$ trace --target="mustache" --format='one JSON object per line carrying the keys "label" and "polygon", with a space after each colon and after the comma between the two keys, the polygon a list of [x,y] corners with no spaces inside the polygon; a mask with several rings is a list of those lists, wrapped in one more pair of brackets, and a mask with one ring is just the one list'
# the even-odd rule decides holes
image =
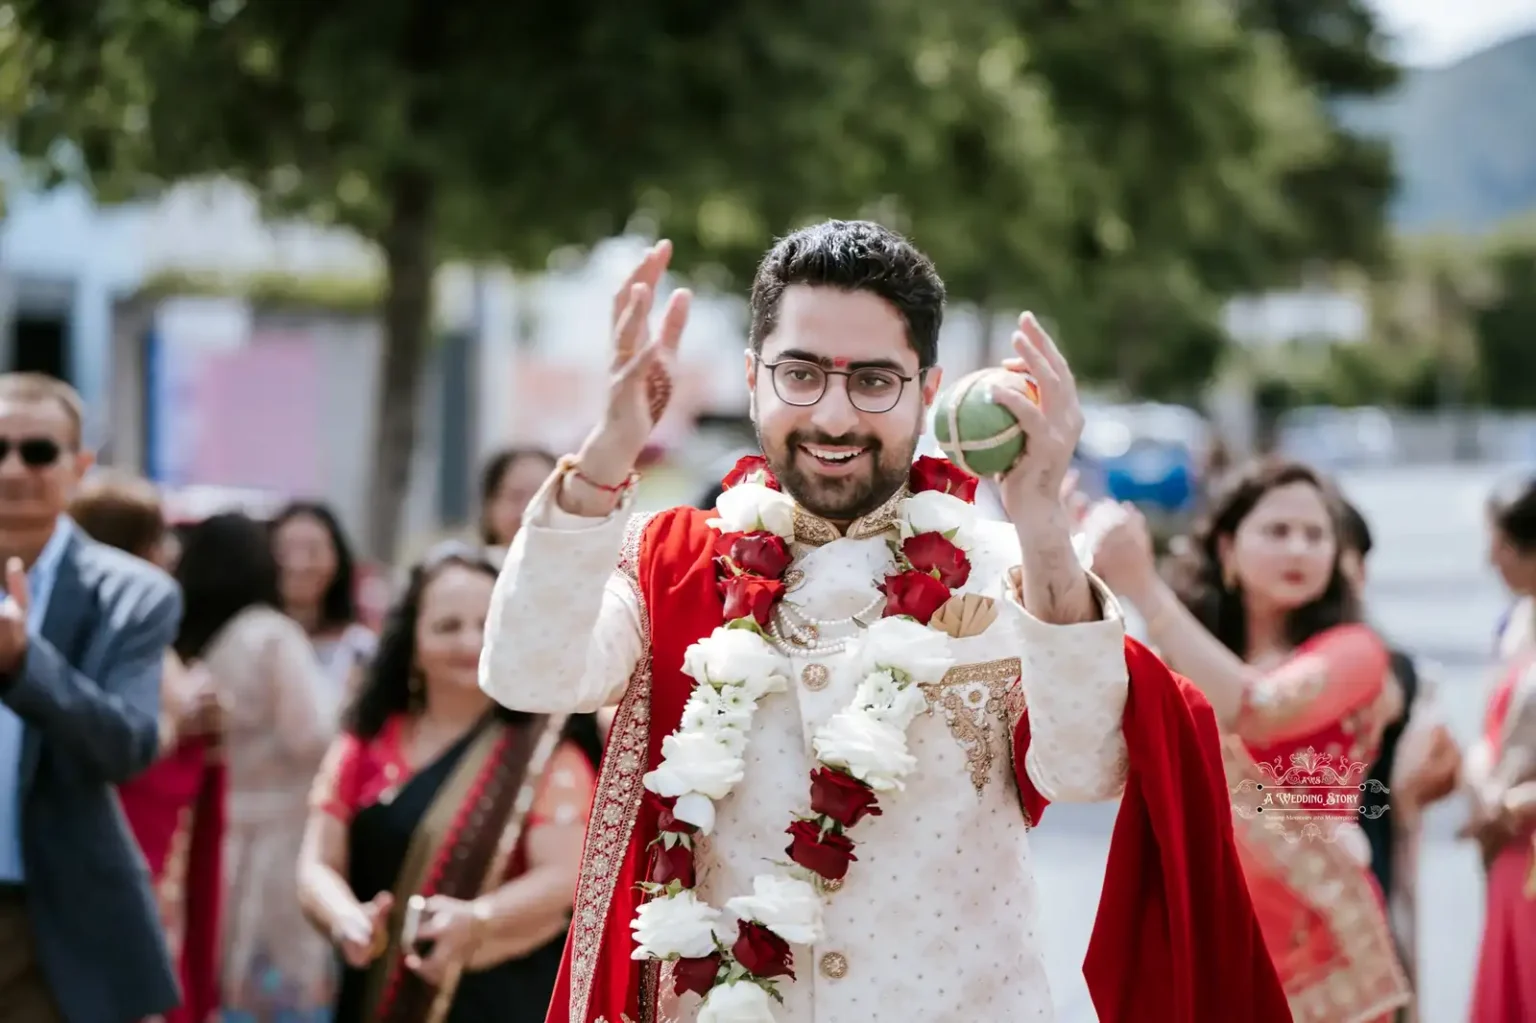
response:
{"label": "mustache", "polygon": [[807,445],[830,447],[856,447],[868,449],[872,452],[878,452],[882,446],[876,437],[869,435],[847,434],[839,436],[834,436],[819,432],[796,431],[791,433],[786,441],[791,449]]}

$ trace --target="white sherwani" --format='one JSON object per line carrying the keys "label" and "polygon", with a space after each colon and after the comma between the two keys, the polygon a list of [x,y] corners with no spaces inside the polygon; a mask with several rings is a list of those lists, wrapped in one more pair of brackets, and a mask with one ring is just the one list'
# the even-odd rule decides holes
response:
{"label": "white sherwani", "polygon": [[[1035,786],[1052,801],[1094,801],[1117,797],[1123,785],[1127,760],[1120,728],[1127,686],[1121,616],[1113,597],[1095,580],[1104,620],[1069,626],[1043,625],[1005,592],[1007,572],[1021,561],[1014,527],[1004,522],[979,522],[970,581],[963,589],[997,599],[999,618],[981,635],[952,641],[957,664],[939,685],[925,687],[931,711],[914,722],[908,743],[919,764],[903,791],[881,795],[883,814],[857,826],[857,860],[825,909],[826,944],[796,949],[795,980],[779,983],[786,1003],[775,1012],[784,1023],[857,1023],[875,1020],[974,1023],[1052,1019],[1052,1004],[1041,952],[1028,834],[1012,769],[1011,726],[1028,701],[1032,736],[1025,765]],[[617,702],[645,659],[648,621],[668,608],[642,606],[633,566],[644,517],[575,518],[556,508],[549,488],[535,500],[496,584],[481,669],[481,687],[506,707],[541,713],[590,712]],[[787,823],[806,806],[813,730],[851,700],[858,678],[835,640],[859,630],[849,619],[879,614],[877,583],[888,571],[893,503],[839,535],[830,525],[801,511],[798,522],[781,636],[816,623],[817,637],[805,647],[783,642],[797,675],[793,690],[764,699],[754,721],[744,779],[718,807],[716,830],[697,849],[698,895],[715,906],[746,892],[767,861],[784,859]],[[699,997],[670,998],[671,981],[663,974],[663,1021],[694,1021]],[[604,790],[600,786],[586,863],[603,850]],[[583,955],[579,933],[572,965],[579,992]],[[627,741],[617,727],[611,743]]]}

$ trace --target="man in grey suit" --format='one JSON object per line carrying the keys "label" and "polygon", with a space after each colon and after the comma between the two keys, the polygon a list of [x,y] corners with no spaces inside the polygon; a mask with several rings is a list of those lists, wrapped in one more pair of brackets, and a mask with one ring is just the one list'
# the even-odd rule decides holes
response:
{"label": "man in grey suit", "polygon": [[73,389],[48,377],[5,373],[0,378],[0,564],[4,565],[5,599],[0,605],[0,1023],[127,1023],[171,1009],[179,997],[145,864],[116,800],[115,787],[145,769],[156,756],[163,651],[174,641],[181,614],[180,591],[159,569],[88,539],[63,513],[92,458],[82,447],[80,399]]}

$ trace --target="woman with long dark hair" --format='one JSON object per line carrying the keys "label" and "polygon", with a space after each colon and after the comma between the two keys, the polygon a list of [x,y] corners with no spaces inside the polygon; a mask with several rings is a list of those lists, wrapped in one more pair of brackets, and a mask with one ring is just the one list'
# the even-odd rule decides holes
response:
{"label": "woman with long dark hair", "polygon": [[542,1023],[555,980],[569,919],[596,773],[591,758],[597,753],[571,737],[564,717],[526,715],[499,708],[478,687],[479,659],[496,571],[476,547],[454,544],[439,549],[413,570],[405,592],[388,617],[375,658],[314,788],[300,860],[301,900],[312,923],[331,936],[346,965],[335,1013],[337,1023],[368,1021]]}
{"label": "woman with long dark hair", "polygon": [[[218,955],[222,849],[225,826],[226,770],[208,726],[218,719],[207,672],[188,668],[173,650],[166,650],[161,695],[160,755],[148,770],[118,787],[119,801],[151,874],[167,945],[178,970],[183,1003],[163,1016],[164,1023],[202,1023],[219,1009]],[[70,517],[93,539],[165,568],[171,548],[160,493],[147,479],[103,469],[87,478],[70,506]]]}
{"label": "woman with long dark hair", "polygon": [[1536,1018],[1536,810],[1536,477],[1523,477],[1501,483],[1487,502],[1491,561],[1517,602],[1500,634],[1498,680],[1488,702],[1482,736],[1467,758],[1464,779],[1472,797],[1473,815],[1464,832],[1479,843],[1487,873],[1485,919],[1471,1015],[1472,1023],[1515,1023]]}
{"label": "woman with long dark hair", "polygon": [[1157,571],[1147,524],[1132,508],[1108,506],[1100,513],[1093,568],[1143,616],[1150,639],[1167,662],[1201,688],[1228,738],[1223,753],[1235,796],[1234,832],[1262,930],[1297,1020],[1377,1023],[1409,1004],[1411,993],[1389,930],[1381,893],[1370,871],[1370,851],[1351,803],[1376,756],[1383,729],[1401,710],[1401,694],[1391,678],[1387,647],[1361,620],[1356,591],[1340,569],[1340,505],[1331,487],[1310,467],[1286,460],[1254,462],[1227,480],[1165,582]]}
{"label": "woman with long dark hair", "polygon": [[279,588],[282,610],[306,629],[317,656],[338,688],[338,700],[354,690],[368,659],[372,656],[377,639],[360,621],[355,595],[356,567],[352,551],[337,515],[324,503],[300,500],[284,506],[270,521],[272,545],[279,569]]}
{"label": "woman with long dark hair", "polygon": [[184,591],[186,611],[175,648],[186,662],[200,661],[211,675],[223,709],[217,730],[228,774],[221,982],[225,1023],[278,1019],[300,1023],[323,1020],[333,996],[334,970],[323,939],[307,928],[298,906],[293,855],[304,830],[308,789],[336,727],[338,705],[302,628],[280,610],[278,571],[265,526],[241,513],[226,513],[209,518],[186,530],[176,575]]}

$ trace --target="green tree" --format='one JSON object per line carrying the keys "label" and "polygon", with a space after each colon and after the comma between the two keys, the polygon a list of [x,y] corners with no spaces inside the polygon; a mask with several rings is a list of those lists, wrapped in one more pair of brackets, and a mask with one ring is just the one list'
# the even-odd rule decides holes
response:
{"label": "green tree", "polygon": [[844,98],[882,96],[870,119],[886,125],[920,82],[910,64],[885,47],[894,39],[904,53],[917,5],[863,0],[724,5],[694,0],[652,6],[588,0],[556,5],[385,0],[363,6],[257,0],[17,0],[11,8],[44,49],[43,70],[16,137],[23,152],[78,171],[63,155],[82,162],[98,192],[108,197],[148,193],[176,180],[223,174],[256,187],[270,210],[348,227],[379,244],[386,272],[379,454],[371,496],[370,548],[382,557],[393,553],[415,428],[415,397],[429,330],[433,273],[444,258],[501,258],[536,269],[560,246],[590,243],[621,231],[639,209],[676,240],[682,264],[716,261],[739,280],[769,235],[808,214],[849,211],[847,201],[878,167],[859,145],[860,127]]}

